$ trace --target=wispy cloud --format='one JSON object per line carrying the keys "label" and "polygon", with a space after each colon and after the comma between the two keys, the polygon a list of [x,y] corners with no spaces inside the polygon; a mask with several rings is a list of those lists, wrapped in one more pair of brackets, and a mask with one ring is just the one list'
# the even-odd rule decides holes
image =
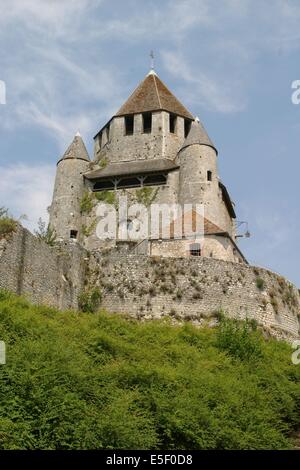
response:
{"label": "wispy cloud", "polygon": [[173,51],[162,51],[162,59],[165,67],[170,74],[175,78],[181,81],[186,85],[182,92],[187,101],[195,107],[201,106],[211,110],[224,113],[228,113],[240,111],[244,109],[246,105],[245,95],[242,86],[237,83],[235,87],[232,86],[232,79],[229,84],[223,79],[222,81],[217,77],[210,75],[199,70],[199,67],[189,65],[182,55]]}

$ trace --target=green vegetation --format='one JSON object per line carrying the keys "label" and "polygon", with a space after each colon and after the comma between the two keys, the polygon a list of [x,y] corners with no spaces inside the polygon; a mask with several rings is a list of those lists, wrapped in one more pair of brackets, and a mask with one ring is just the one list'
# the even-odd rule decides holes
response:
{"label": "green vegetation", "polygon": [[174,326],[162,321],[140,322],[102,313],[59,312],[52,308],[33,306],[25,300],[0,290],[0,339],[7,343],[7,365],[0,365],[0,449],[270,449],[284,449],[293,447],[289,437],[300,426],[300,367],[291,363],[292,348],[287,344],[273,340],[266,341],[252,323],[242,323],[221,319],[221,327],[197,329],[190,324]]}
{"label": "green vegetation", "polygon": [[139,204],[143,204],[144,206],[149,207],[155,199],[158,192],[159,188],[144,187],[139,189],[135,190],[136,199]]}
{"label": "green vegetation", "polygon": [[256,280],[256,285],[259,290],[263,290],[265,287],[265,283],[264,279],[263,279],[259,277],[257,277]]}
{"label": "green vegetation", "polygon": [[46,223],[40,218],[39,217],[38,224],[38,230],[35,230],[34,232],[38,239],[42,240],[50,246],[54,246],[57,240],[56,238],[56,234],[55,230],[51,228],[49,224],[46,227]]}
{"label": "green vegetation", "polygon": [[98,201],[106,203],[112,205],[116,205],[117,201],[116,195],[114,191],[112,190],[103,190],[105,191],[101,191],[94,193],[95,196]]}
{"label": "green vegetation", "polygon": [[86,191],[83,196],[80,202],[80,210],[83,215],[85,213],[88,214],[92,211],[94,205],[93,198],[92,194],[87,191]]}
{"label": "green vegetation", "polygon": [[3,207],[0,207],[0,239],[10,237],[17,227],[17,222],[13,218],[9,216],[8,211],[9,210]]}
{"label": "green vegetation", "polygon": [[79,309],[83,312],[87,312],[92,313],[96,312],[99,309],[101,301],[102,295],[99,289],[98,288],[94,288],[85,291],[80,294],[78,300]]}
{"label": "green vegetation", "polygon": [[91,223],[88,225],[83,224],[82,227],[82,232],[85,237],[89,237],[93,232],[96,228],[97,224],[97,220],[95,219],[93,219]]}

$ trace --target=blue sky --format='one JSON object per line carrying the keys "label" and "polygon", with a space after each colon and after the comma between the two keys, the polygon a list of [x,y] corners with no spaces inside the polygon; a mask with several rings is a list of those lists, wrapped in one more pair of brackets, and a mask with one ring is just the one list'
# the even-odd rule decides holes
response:
{"label": "blue sky", "polygon": [[7,105],[0,105],[0,205],[8,206],[16,217],[26,212],[29,219],[27,225],[32,228],[40,216],[46,218],[46,208],[50,203],[56,162],[79,129],[92,156],[92,137],[120,106],[149,70],[149,53],[152,48],[156,56],[156,70],[161,78],[194,115],[199,116],[219,151],[219,172],[236,204],[238,219],[249,223],[252,238],[241,240],[240,245],[250,262],[279,272],[300,286],[299,219],[299,157],[300,107],[291,103],[292,82],[300,78],[300,0],[142,0],[1,0],[0,31],[0,79],[6,82]]}

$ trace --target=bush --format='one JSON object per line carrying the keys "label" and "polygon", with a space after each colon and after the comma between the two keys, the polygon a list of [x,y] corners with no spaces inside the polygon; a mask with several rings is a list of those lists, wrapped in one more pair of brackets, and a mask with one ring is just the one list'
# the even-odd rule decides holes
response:
{"label": "bush", "polygon": [[79,296],[78,300],[78,304],[79,308],[82,312],[86,312],[93,313],[99,308],[101,302],[102,296],[101,291],[97,288],[95,288],[90,290],[82,292]]}
{"label": "bush", "polygon": [[263,290],[265,286],[265,282],[262,278],[258,277],[256,279],[256,285],[259,290]]}
{"label": "bush", "polygon": [[[0,339],[7,343],[7,364],[0,367],[0,449],[149,449],[153,450],[196,449],[287,449],[292,447],[291,435],[300,425],[300,368],[291,363],[291,346],[274,340],[266,341],[251,326],[228,321],[215,328],[196,328],[190,324],[175,327],[164,321],[137,322],[103,312],[95,313],[60,312],[48,307],[32,306],[28,301],[0,290]],[[247,353],[246,343],[251,354]]]}
{"label": "bush", "polygon": [[86,191],[83,196],[80,202],[80,210],[82,214],[84,213],[89,214],[92,210],[94,205],[93,201],[93,197],[92,194],[87,191]]}
{"label": "bush", "polygon": [[258,334],[254,334],[254,330],[256,329],[256,325],[253,321],[249,320],[242,322],[225,318],[220,320],[220,326],[217,335],[217,340],[216,344],[218,348],[227,352],[233,357],[243,360],[256,360],[262,358],[262,339]]}
{"label": "bush", "polygon": [[54,246],[57,240],[55,230],[48,224],[46,227],[46,223],[40,218],[39,217],[38,224],[38,230],[33,231],[39,240],[43,241],[50,246]]}
{"label": "bush", "polygon": [[4,208],[5,207],[0,207],[0,239],[5,238],[7,238],[12,235],[12,233],[16,231],[17,226],[17,222],[11,217],[10,217],[8,213],[8,209]]}
{"label": "bush", "polygon": [[102,191],[94,193],[95,196],[98,201],[103,202],[107,204],[114,205],[116,204],[116,196],[114,191],[106,190],[104,191]]}

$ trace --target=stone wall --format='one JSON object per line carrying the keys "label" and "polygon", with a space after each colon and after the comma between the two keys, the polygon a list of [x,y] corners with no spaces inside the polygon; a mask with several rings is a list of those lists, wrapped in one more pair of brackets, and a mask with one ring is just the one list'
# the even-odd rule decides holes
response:
{"label": "stone wall", "polygon": [[[114,117],[110,122],[109,127],[109,140],[107,140],[107,134],[105,128],[101,134],[101,139],[98,135],[95,140],[94,155],[96,160],[105,155],[110,162],[120,162],[138,160],[161,158],[169,158],[174,159],[177,153],[184,141],[184,119],[178,115],[176,125],[176,133],[170,133],[169,128],[169,113],[164,111],[152,112],[152,129],[151,133],[143,133],[143,129],[142,114],[134,114],[134,133],[131,135],[125,135],[125,125],[123,116]],[[105,148],[105,153],[102,152]]]}
{"label": "stone wall", "polygon": [[205,322],[215,325],[220,309],[224,310],[228,315],[242,319],[254,319],[273,336],[291,339],[299,336],[300,297],[298,290],[286,280],[278,275],[264,269],[202,257],[178,258],[151,258],[139,255],[119,255],[93,255],[89,264],[89,286],[100,286],[103,293],[103,307],[112,312],[124,313],[142,319],[161,318],[169,315],[177,320],[187,319],[199,325]]}
{"label": "stone wall", "polygon": [[51,305],[63,309],[78,307],[78,296],[84,289],[88,290],[98,286],[102,292],[102,306],[111,312],[116,312],[132,316],[139,319],[171,317],[177,320],[189,320],[196,324],[216,324],[220,310],[231,316],[241,319],[255,319],[270,334],[278,338],[293,339],[299,336],[300,298],[298,290],[284,278],[267,270],[246,265],[202,257],[174,258],[151,257],[140,255],[129,255],[124,251],[88,252],[75,242],[52,248],[40,241],[27,230],[19,226],[15,234],[8,240],[0,240],[0,288],[6,288],[18,294],[26,295],[34,303]]}
{"label": "stone wall", "polygon": [[78,307],[77,298],[83,287],[84,277],[84,259],[85,253],[83,249],[75,242],[67,246],[63,245],[53,248],[40,241],[27,230],[19,226],[17,230],[13,235],[10,240],[0,240],[0,288],[4,288],[21,295],[25,295],[33,302],[39,304],[44,304],[63,309],[74,308]]}

